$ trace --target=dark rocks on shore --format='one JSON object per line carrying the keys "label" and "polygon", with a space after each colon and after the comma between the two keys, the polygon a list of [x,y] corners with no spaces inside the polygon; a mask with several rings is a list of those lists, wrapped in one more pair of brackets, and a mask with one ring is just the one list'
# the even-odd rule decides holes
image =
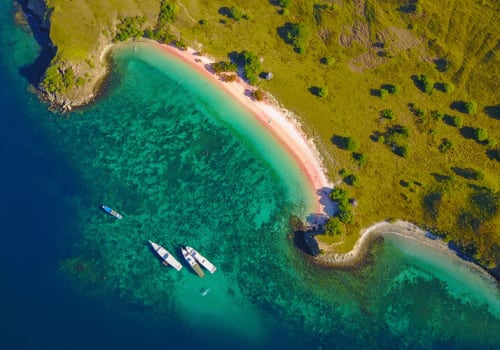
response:
{"label": "dark rocks on shore", "polygon": [[320,254],[320,250],[317,242],[315,238],[315,233],[311,231],[305,231],[304,234],[304,241],[308,251],[311,255],[316,256]]}

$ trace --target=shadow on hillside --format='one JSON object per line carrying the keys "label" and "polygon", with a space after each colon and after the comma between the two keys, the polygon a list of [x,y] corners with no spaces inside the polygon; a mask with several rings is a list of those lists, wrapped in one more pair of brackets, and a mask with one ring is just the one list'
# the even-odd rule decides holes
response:
{"label": "shadow on hillside", "polygon": [[460,128],[460,134],[466,139],[475,139],[475,129],[471,127],[467,126]]}
{"label": "shadow on hillside", "polygon": [[467,113],[466,101],[455,101],[450,104],[450,108],[454,110],[458,111],[462,113]]}
{"label": "shadow on hillside", "polygon": [[292,40],[290,39],[289,34],[291,31],[293,27],[293,24],[289,22],[287,22],[282,26],[277,28],[277,33],[283,41],[287,44],[292,45],[294,44]]}
{"label": "shadow on hillside", "polygon": [[54,56],[55,52],[53,49],[48,30],[42,27],[42,21],[28,6],[28,1],[18,1],[24,13],[29,26],[34,37],[41,49],[39,54],[35,61],[30,64],[22,66],[20,69],[20,74],[31,84],[37,87],[45,71]]}
{"label": "shadow on hillside", "polygon": [[331,142],[336,146],[341,149],[347,150],[346,139],[346,138],[342,136],[338,135],[334,135],[331,139]]}
{"label": "shadow on hillside", "polygon": [[451,180],[451,178],[450,176],[436,173],[431,173],[431,174],[435,179],[438,182],[447,182],[447,181]]}
{"label": "shadow on hillside", "polygon": [[490,117],[497,120],[500,120],[500,104],[492,106],[486,106],[484,109],[485,114],[486,114]]}

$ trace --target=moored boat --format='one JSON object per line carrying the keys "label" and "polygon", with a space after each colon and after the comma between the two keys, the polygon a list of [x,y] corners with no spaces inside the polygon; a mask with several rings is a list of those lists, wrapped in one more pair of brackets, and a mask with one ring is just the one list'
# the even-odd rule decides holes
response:
{"label": "moored boat", "polygon": [[196,259],[196,261],[211,273],[213,274],[216,270],[216,267],[209,261],[196,250],[192,247],[186,246],[186,250],[190,255]]}
{"label": "moored boat", "polygon": [[181,248],[181,251],[185,259],[189,264],[193,270],[199,277],[204,277],[204,273],[201,268],[200,266],[193,257],[189,254],[187,250],[183,248]]}
{"label": "moored boat", "polygon": [[182,265],[171,255],[171,253],[161,246],[149,240],[149,243],[161,258],[163,260],[163,264],[165,265],[169,265],[173,267],[178,271],[182,269]]}
{"label": "moored boat", "polygon": [[103,205],[100,207],[107,213],[112,216],[113,216],[118,219],[122,219],[122,215],[113,209],[107,206]]}

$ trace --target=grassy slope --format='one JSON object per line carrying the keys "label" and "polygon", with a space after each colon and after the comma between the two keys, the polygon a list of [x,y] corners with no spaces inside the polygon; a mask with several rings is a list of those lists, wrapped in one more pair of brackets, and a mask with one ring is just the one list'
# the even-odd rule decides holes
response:
{"label": "grassy slope", "polygon": [[[474,241],[484,252],[496,242],[496,250],[500,242],[500,214],[482,223],[478,235],[458,226],[457,219],[463,212],[475,212],[468,203],[472,184],[500,191],[500,165],[486,156],[487,147],[463,136],[459,130],[440,120],[418,125],[407,104],[412,103],[426,111],[439,110],[450,115],[461,115],[465,127],[484,127],[492,137],[500,138],[500,121],[486,114],[483,108],[500,104],[499,7],[495,2],[470,0],[445,0],[435,3],[423,1],[421,14],[409,14],[399,10],[400,1],[341,1],[337,11],[324,11],[314,19],[314,4],[332,3],[325,1],[294,0],[288,14],[280,15],[277,7],[266,0],[256,1],[183,0],[190,17],[207,20],[203,26],[193,22],[181,7],[174,29],[195,47],[200,43],[208,54],[224,59],[230,51],[250,50],[263,58],[263,69],[274,72],[274,79],[258,83],[305,121],[309,132],[316,137],[327,157],[330,176],[336,181],[340,179],[338,172],[343,167],[358,176],[359,184],[354,187],[344,185],[357,200],[356,221],[345,237],[325,238],[329,240],[345,240],[342,250],[348,250],[356,238],[359,229],[379,220],[394,217],[425,224],[450,232],[450,238],[462,237],[466,241]],[[126,15],[146,14],[154,21],[160,1],[110,1],[100,6],[101,1],[52,0],[57,5],[52,20],[51,36],[67,57],[84,57],[86,50],[92,49],[95,38],[120,13]],[[408,159],[397,156],[385,145],[373,141],[369,137],[392,123],[380,121],[379,111],[391,108],[397,116],[395,123],[407,126],[410,132]],[[287,22],[304,22],[311,28],[313,34],[305,55],[298,54],[278,36],[277,29]],[[410,77],[423,72],[437,81],[454,81],[456,88],[453,93],[434,92],[430,95],[420,92]],[[360,145],[359,150],[369,158],[367,164],[360,170],[352,160],[351,153],[335,146],[331,140],[334,135],[355,137]],[[451,175],[453,167],[482,169],[484,180],[468,180],[455,175],[449,183],[438,182],[432,174]],[[433,219],[422,205],[423,197],[437,189],[443,192],[438,218]],[[477,102],[479,111],[475,116],[466,115],[450,108],[452,101],[472,99]],[[251,16],[250,20],[233,21],[218,13],[223,6],[238,6]],[[371,55],[371,62],[382,62],[377,66],[358,73],[350,68],[353,59],[364,53]],[[398,84],[402,92],[383,99],[371,93],[371,89],[379,89],[382,84]],[[368,29],[346,46],[339,44],[339,35],[352,36],[352,26]],[[439,72],[431,60],[445,56],[453,63],[449,72]],[[379,58],[372,46],[381,37],[385,45],[384,50],[392,54],[392,58]],[[313,86],[327,86],[330,94],[324,98],[315,97],[307,90]],[[440,153],[437,148],[443,138],[451,140],[455,149],[447,154]],[[401,180],[422,183],[413,192],[401,185]],[[334,57],[337,63],[330,66],[319,64],[323,56]],[[60,11],[58,5],[71,4],[71,8]],[[73,26],[74,18],[82,18],[78,27]],[[430,39],[435,39],[435,45],[428,45]],[[406,30],[411,22],[415,29]],[[430,128],[434,130],[434,136],[428,134]]]}
{"label": "grassy slope", "polygon": [[126,16],[145,15],[154,21],[159,11],[159,1],[155,0],[129,0],[125,1],[119,0],[108,0],[104,1],[96,0],[75,1],[67,0],[49,0],[48,5],[54,9],[51,15],[51,29],[50,36],[52,40],[58,47],[58,54],[65,59],[74,60],[81,60],[87,58],[90,53],[97,49],[98,45],[98,38],[104,35],[109,36],[109,32],[113,27],[118,16]]}

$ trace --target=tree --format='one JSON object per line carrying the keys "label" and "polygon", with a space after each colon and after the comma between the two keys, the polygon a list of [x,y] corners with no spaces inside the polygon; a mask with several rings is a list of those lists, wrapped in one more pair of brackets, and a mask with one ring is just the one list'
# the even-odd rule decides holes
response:
{"label": "tree", "polygon": [[396,117],[394,113],[391,109],[385,109],[381,111],[380,114],[383,118],[393,121]]}
{"label": "tree", "polygon": [[213,69],[215,73],[228,72],[237,72],[238,68],[236,64],[234,62],[228,61],[218,61],[220,62],[216,62],[212,63],[212,69]]}
{"label": "tree", "polygon": [[301,23],[295,23],[290,25],[288,31],[286,35],[286,39],[294,46],[296,50],[302,53],[305,49],[305,47],[310,39],[311,33],[310,29],[305,24]]}
{"label": "tree", "polygon": [[457,116],[453,116],[452,115],[451,120],[452,125],[458,128],[462,128],[463,124],[463,119],[461,117]]}
{"label": "tree", "polygon": [[454,91],[455,89],[455,87],[453,83],[449,82],[445,82],[444,84],[443,82],[443,91],[447,93],[450,93]]}
{"label": "tree", "polygon": [[339,187],[335,187],[329,194],[329,198],[333,201],[337,202],[339,205],[339,207],[347,207],[349,199],[348,196],[348,192],[345,190]]}
{"label": "tree", "polygon": [[233,20],[238,21],[240,20],[244,17],[244,13],[240,8],[236,7],[231,7],[229,10],[229,17],[235,19]]}
{"label": "tree", "polygon": [[242,52],[234,55],[233,60],[239,65],[243,67],[243,73],[245,77],[249,82],[251,84],[255,84],[258,79],[258,73],[260,70],[260,61],[256,55],[248,51],[242,51]]}
{"label": "tree", "polygon": [[358,153],[354,152],[353,154],[352,152],[352,156],[355,161],[358,165],[360,167],[364,166],[366,163],[367,158],[366,157],[364,154],[360,153]]}
{"label": "tree", "polygon": [[482,142],[488,139],[488,133],[485,129],[481,128],[477,128],[476,130],[475,128],[474,135],[475,139],[479,142]]}
{"label": "tree", "polygon": [[464,103],[464,109],[467,114],[476,114],[477,110],[477,103],[473,101],[468,101]]}
{"label": "tree", "polygon": [[394,94],[398,94],[401,90],[400,86],[396,85],[391,85],[388,90],[390,92],[388,93]]}
{"label": "tree", "polygon": [[434,86],[434,81],[429,77],[425,74],[420,74],[422,75],[417,76],[415,82],[416,80],[416,85],[424,92],[430,94],[433,92]]}
{"label": "tree", "polygon": [[434,120],[438,121],[443,119],[444,115],[441,111],[436,110],[432,110],[434,111],[431,111],[431,115]]}
{"label": "tree", "polygon": [[291,6],[292,0],[279,0],[279,6],[280,6],[284,9],[289,8],[290,4]]}
{"label": "tree", "polygon": [[400,146],[396,146],[394,153],[395,153],[400,156],[404,158],[407,158],[409,154],[409,150],[407,145],[404,145]]}
{"label": "tree", "polygon": [[441,153],[446,153],[450,150],[453,149],[453,145],[452,142],[447,139],[443,139],[441,144],[440,144],[438,148]]}
{"label": "tree", "polygon": [[326,97],[328,94],[329,93],[328,88],[324,87],[319,87],[317,93],[318,96],[321,97]]}
{"label": "tree", "polygon": [[353,223],[354,221],[354,215],[351,210],[346,207],[347,208],[341,208],[339,214],[339,220],[344,223],[349,224]]}
{"label": "tree", "polygon": [[324,227],[325,229],[325,233],[330,236],[339,235],[343,233],[344,229],[343,225],[339,218],[340,217],[334,216],[330,217]]}
{"label": "tree", "polygon": [[387,89],[383,88],[381,88],[380,91],[380,96],[383,100],[384,99],[388,96],[389,92]]}
{"label": "tree", "polygon": [[356,186],[358,183],[358,179],[355,174],[350,174],[344,178],[344,182],[351,186]]}
{"label": "tree", "polygon": [[255,89],[251,94],[254,99],[258,101],[263,101],[265,98],[265,93],[264,91],[260,89]]}
{"label": "tree", "polygon": [[344,137],[345,145],[346,150],[353,151],[357,149],[358,147],[357,141],[354,138],[350,137]]}
{"label": "tree", "polygon": [[166,0],[162,0],[161,3],[160,8],[160,12],[158,18],[158,26],[161,27],[168,23],[168,22],[172,22],[174,21],[177,10],[178,10],[176,5],[175,4],[171,4]]}

